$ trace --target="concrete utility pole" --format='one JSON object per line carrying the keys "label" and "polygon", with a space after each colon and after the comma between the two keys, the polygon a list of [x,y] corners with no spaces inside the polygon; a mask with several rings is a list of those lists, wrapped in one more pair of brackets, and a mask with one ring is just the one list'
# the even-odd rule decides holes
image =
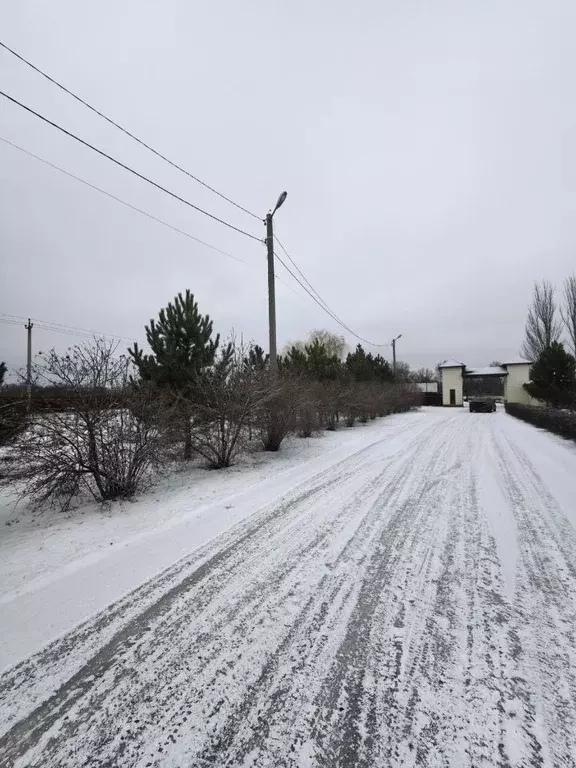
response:
{"label": "concrete utility pole", "polygon": [[276,326],[275,289],[274,260],[273,215],[269,212],[266,216],[266,232],[267,255],[268,269],[268,297],[269,319],[269,344],[270,368],[275,373],[277,369],[277,349]]}
{"label": "concrete utility pole", "polygon": [[270,369],[274,374],[277,370],[277,353],[276,320],[275,285],[274,254],[273,217],[277,209],[284,203],[288,192],[284,191],[279,197],[274,210],[266,215],[266,238],[268,269],[268,293],[269,315],[269,343]]}
{"label": "concrete utility pole", "polygon": [[392,340],[392,344],[393,362],[393,370],[394,376],[396,373],[396,341],[403,336],[400,334]]}
{"label": "concrete utility pole", "polygon": [[27,376],[26,380],[27,388],[27,409],[29,412],[31,405],[32,383],[32,331],[33,325],[28,317],[28,322],[25,326],[27,333]]}

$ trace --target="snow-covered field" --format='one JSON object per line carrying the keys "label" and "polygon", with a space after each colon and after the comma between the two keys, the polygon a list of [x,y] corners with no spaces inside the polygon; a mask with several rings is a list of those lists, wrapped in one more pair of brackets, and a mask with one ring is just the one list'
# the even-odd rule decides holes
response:
{"label": "snow-covered field", "polygon": [[293,441],[285,452],[227,472],[192,471],[166,480],[147,498],[104,513],[89,509],[73,516],[35,520],[5,499],[0,547],[0,661],[6,670],[0,680],[0,766],[199,766],[467,766],[576,766],[576,446],[504,415],[425,409],[308,441]]}

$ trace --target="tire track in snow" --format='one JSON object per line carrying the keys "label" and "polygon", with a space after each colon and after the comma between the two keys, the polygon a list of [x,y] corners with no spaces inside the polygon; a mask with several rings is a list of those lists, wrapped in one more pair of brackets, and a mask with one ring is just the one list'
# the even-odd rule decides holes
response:
{"label": "tire track in snow", "polygon": [[[303,489],[297,488],[278,503],[270,505],[255,515],[193,553],[94,617],[63,637],[51,643],[42,651],[0,676],[0,700],[30,701],[37,703],[47,696],[44,691],[51,686],[50,694],[58,689],[58,680],[62,684],[71,676],[70,665],[76,663],[75,672],[95,654],[103,644],[114,637],[117,632],[127,625],[128,619],[141,613],[156,602],[160,601],[194,569],[202,566],[212,557],[247,534],[251,535],[277,518],[280,523],[285,508],[295,507],[325,490],[332,491],[342,482],[355,473],[364,456],[378,440],[329,468],[321,471],[303,484]],[[6,716],[3,725],[7,727],[14,721],[29,713],[16,706]]]}
{"label": "tire track in snow", "polygon": [[[383,529],[371,557],[353,613],[348,622],[346,634],[318,702],[323,717],[316,736],[321,753],[318,758],[318,765],[335,766],[372,766],[372,753],[377,741],[377,723],[375,694],[366,673],[370,658],[382,658],[382,654],[373,653],[374,633],[403,628],[405,611],[401,608],[394,614],[388,611],[383,596],[397,578],[403,556],[411,560],[414,554],[415,541],[425,530],[430,537],[438,533],[438,527],[430,524],[437,510],[451,467],[446,467],[438,447],[448,436],[445,430],[421,452],[417,474],[411,466],[413,485],[407,498],[400,503]],[[403,645],[393,630],[389,636],[392,641],[392,665],[389,665],[391,681],[397,679],[403,662]],[[385,617],[378,615],[384,607]]]}
{"label": "tire track in snow", "polygon": [[[430,508],[402,532],[399,559],[387,558],[390,569],[382,584],[377,580],[381,598],[374,608],[369,626],[362,634],[364,647],[352,689],[360,692],[362,717],[354,717],[345,703],[351,691],[349,671],[345,660],[335,689],[340,691],[339,702],[352,729],[347,738],[339,738],[341,722],[327,716],[326,730],[332,743],[318,765],[420,765],[453,764],[469,736],[461,722],[461,712],[453,712],[452,699],[465,698],[461,659],[466,647],[466,627],[460,617],[466,615],[465,573],[462,566],[469,551],[475,548],[477,541],[468,530],[467,517],[478,516],[474,496],[474,484],[467,461],[450,465],[444,456],[444,474],[437,477],[436,493],[427,488],[419,502]],[[453,453],[470,458],[472,445],[466,430],[443,435]]]}
{"label": "tire track in snow", "polygon": [[517,569],[518,595],[513,633],[514,659],[517,666],[515,695],[524,707],[533,765],[576,765],[576,579],[574,564],[575,531],[549,493],[521,448],[501,436],[494,448],[505,491],[517,524],[521,561]]}
{"label": "tire track in snow", "polygon": [[[145,587],[149,591],[120,603],[114,611],[144,609],[115,631],[122,616],[102,618],[103,648],[77,669],[69,637],[72,674],[57,694],[15,725],[0,746],[0,765],[21,766],[91,766],[291,768],[437,766],[523,768],[534,766],[574,768],[576,721],[574,531],[526,456],[509,442],[496,419],[449,413],[429,428],[417,429],[398,454],[389,456],[379,441],[309,481],[211,545],[164,574],[160,597],[158,579]],[[514,520],[519,553],[514,590],[504,590],[502,551],[495,544],[499,514],[506,526]],[[481,492],[489,477],[499,491],[488,499]],[[95,661],[105,649],[107,666],[95,671]],[[13,676],[22,686],[23,667]],[[497,515],[486,507],[498,503]]]}
{"label": "tire track in snow", "polygon": [[[178,626],[178,614],[167,622],[167,635],[163,634],[162,619],[172,610],[175,603],[194,588],[200,611],[209,603],[222,584],[230,580],[230,571],[238,562],[245,571],[250,557],[249,544],[253,546],[255,559],[259,557],[262,541],[280,531],[279,542],[286,548],[286,538],[294,540],[302,558],[306,554],[302,539],[305,528],[300,525],[291,531],[290,523],[296,520],[301,522],[308,513],[311,501],[325,493],[337,494],[339,486],[354,478],[362,486],[362,474],[358,472],[359,465],[366,463],[365,456],[381,441],[377,441],[307,482],[299,493],[292,494],[280,504],[267,511],[225,547],[168,590],[157,603],[153,603],[106,643],[87,664],[75,674],[47,701],[42,704],[29,716],[15,726],[0,743],[0,755],[17,753],[40,739],[50,727],[59,721],[70,738],[76,735],[76,724],[85,714],[80,707],[97,680],[104,692],[99,696],[104,701],[109,690],[119,691],[119,682],[114,673],[117,662],[126,663],[139,649],[131,650],[138,639],[143,639],[143,646],[150,645],[150,637],[153,631],[155,648],[171,641]],[[240,613],[243,606],[255,600],[258,604],[262,584],[258,583],[248,596],[243,598],[239,606],[234,606],[233,613]],[[74,708],[79,701],[79,717],[63,721],[63,713]],[[327,531],[321,531],[309,547],[318,546],[325,537]],[[218,620],[221,627],[232,619],[229,611]],[[61,643],[49,650],[53,659],[61,649]],[[205,595],[201,595],[204,581],[212,582]],[[65,638],[66,647],[73,647],[73,642]],[[226,644],[222,642],[222,646],[217,652],[225,650]],[[49,743],[60,741],[61,735]]]}
{"label": "tire track in snow", "polygon": [[[360,600],[367,600],[374,591],[372,584],[375,557],[386,557],[382,543],[383,529],[388,531],[390,550],[400,530],[394,509],[400,496],[409,497],[401,507],[399,517],[411,508],[411,495],[421,497],[427,486],[435,485],[426,480],[426,474],[410,477],[415,455],[404,458],[393,481],[386,484],[367,512],[364,522],[374,529],[371,537],[360,527],[335,564],[335,571],[327,581],[336,583],[331,592],[320,591],[311,602],[306,621],[291,632],[290,642],[275,654],[273,667],[265,676],[266,689],[260,693],[253,705],[258,708],[258,715],[266,724],[266,746],[262,742],[262,734],[251,732],[246,739],[237,739],[240,722],[248,716],[246,710],[236,713],[226,725],[227,739],[218,741],[205,750],[197,764],[201,766],[214,764],[243,765],[250,755],[253,765],[298,765],[310,739],[311,727],[310,717],[302,717],[302,713],[318,712],[319,707],[310,705],[312,687],[308,671],[310,667],[324,667],[334,656],[345,654],[350,638],[347,632]],[[363,578],[360,584],[349,583],[351,550],[362,552],[361,570],[353,581]],[[425,455],[433,458],[435,441],[429,437],[418,445],[415,453],[419,461]],[[346,569],[348,580],[338,578],[338,565]],[[314,681],[320,695],[323,682],[321,678]],[[291,744],[291,754],[286,754],[286,740]],[[258,702],[258,698],[270,701],[268,707]],[[432,466],[423,461],[423,468],[433,470]],[[335,608],[329,616],[329,604]],[[294,731],[300,735],[294,739]]]}

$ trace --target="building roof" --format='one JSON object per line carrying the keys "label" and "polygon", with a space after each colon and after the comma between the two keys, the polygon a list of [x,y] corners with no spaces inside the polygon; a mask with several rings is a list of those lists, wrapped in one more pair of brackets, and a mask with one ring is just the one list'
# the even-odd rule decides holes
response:
{"label": "building roof", "polygon": [[445,368],[461,367],[465,368],[465,364],[459,361],[454,360],[452,359],[453,360],[448,360],[443,362],[439,367],[440,369]]}
{"label": "building roof", "polygon": [[464,375],[477,376],[503,376],[507,375],[506,367],[514,365],[532,365],[532,362],[521,358],[517,358],[501,364],[503,367],[492,367],[492,366],[476,368],[470,368],[466,369],[466,365],[462,362],[454,359],[447,360],[438,366],[440,369],[447,368],[461,368],[465,369]]}
{"label": "building roof", "polygon": [[506,367],[510,365],[527,365],[525,364],[532,365],[532,361],[526,360],[521,358],[517,358],[510,361],[503,363],[503,366]]}
{"label": "building roof", "polygon": [[489,366],[487,367],[477,368],[471,369],[467,369],[464,374],[466,376],[474,376],[478,377],[487,376],[505,376],[509,373],[502,367],[493,367]]}

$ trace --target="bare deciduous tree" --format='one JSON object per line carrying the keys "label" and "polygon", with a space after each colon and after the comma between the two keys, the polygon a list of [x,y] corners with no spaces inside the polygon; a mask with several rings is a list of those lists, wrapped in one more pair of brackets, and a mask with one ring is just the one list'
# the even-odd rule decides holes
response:
{"label": "bare deciduous tree", "polygon": [[287,344],[285,348],[285,354],[294,348],[303,353],[306,347],[316,344],[322,345],[325,349],[328,356],[336,356],[339,360],[343,359],[348,349],[346,341],[343,336],[331,332],[325,329],[315,329],[310,332],[307,341],[298,340]]}
{"label": "bare deciduous tree", "polygon": [[32,412],[26,430],[15,446],[15,456],[22,493],[38,505],[48,502],[67,510],[76,497],[87,494],[100,501],[131,497],[149,478],[161,455],[158,410],[160,402],[149,387],[135,389],[130,386],[131,363],[125,356],[115,356],[117,346],[103,339],[96,339],[92,342],[75,346],[62,356],[53,349],[35,364],[35,373],[44,381],[65,391],[68,405],[57,410]]}
{"label": "bare deciduous tree", "polygon": [[572,355],[576,357],[576,274],[574,274],[564,280],[564,305],[560,310],[561,316],[566,328],[568,335],[568,342]]}
{"label": "bare deciduous tree", "polygon": [[544,280],[534,284],[532,303],[529,309],[525,329],[525,339],[521,351],[524,358],[530,361],[536,361],[542,352],[560,339],[561,331],[561,325],[556,318],[556,305],[553,285],[548,281]]}
{"label": "bare deciduous tree", "polygon": [[432,370],[428,368],[422,368],[415,370],[410,373],[410,381],[417,383],[430,383],[436,381],[436,373]]}
{"label": "bare deciduous tree", "polygon": [[399,360],[396,362],[395,375],[395,379],[400,382],[405,382],[411,380],[411,372],[410,365],[404,361]]}
{"label": "bare deciduous tree", "polygon": [[329,356],[337,356],[341,361],[344,357],[347,350],[347,345],[343,336],[336,334],[324,329],[315,329],[310,332],[308,341],[308,345],[312,345],[316,342],[324,346]]}
{"label": "bare deciduous tree", "polygon": [[445,360],[440,360],[436,365],[434,371],[435,369],[435,379],[433,379],[441,384],[442,380],[442,365],[447,361]]}

